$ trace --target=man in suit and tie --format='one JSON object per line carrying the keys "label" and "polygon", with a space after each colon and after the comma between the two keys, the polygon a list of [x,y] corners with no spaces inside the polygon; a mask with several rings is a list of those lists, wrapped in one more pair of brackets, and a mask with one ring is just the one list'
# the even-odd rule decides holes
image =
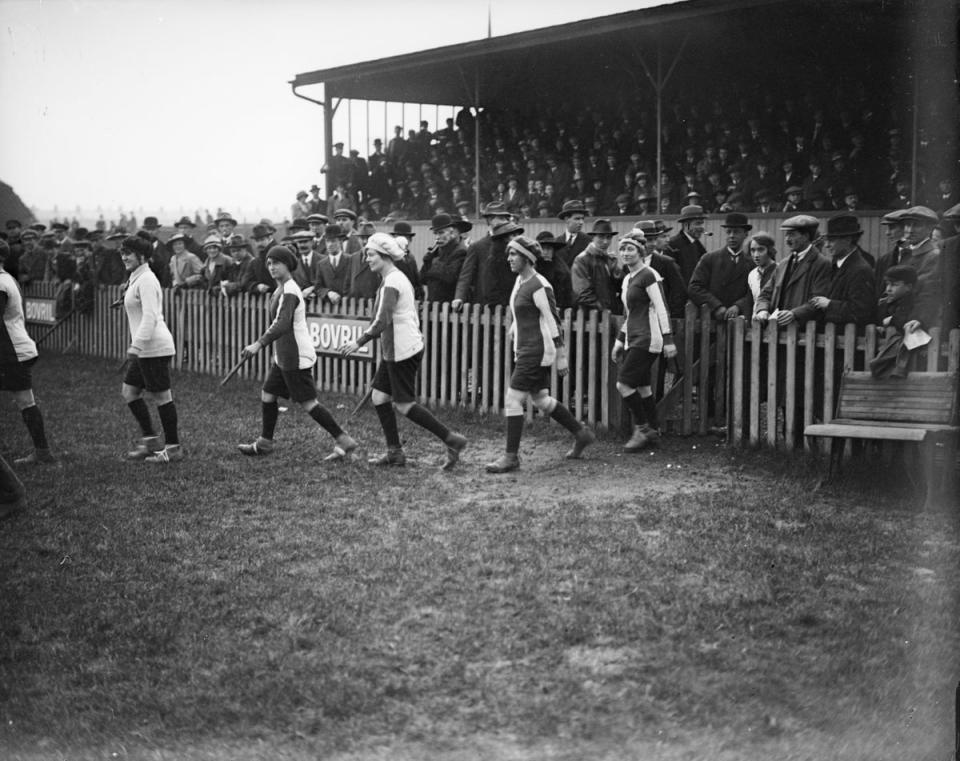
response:
{"label": "man in suit and tie", "polygon": [[[511,214],[502,202],[491,202],[485,206],[481,215],[488,225],[488,234],[471,243],[468,248],[457,281],[451,306],[454,311],[459,312],[465,303],[475,303],[483,305],[495,306],[502,300],[495,296],[491,302],[487,287],[493,282],[512,276],[506,261],[495,260],[493,254],[494,242],[491,234],[494,228],[512,220]],[[495,268],[504,269],[499,273],[491,272]]]}
{"label": "man in suit and tie", "polygon": [[863,232],[855,215],[844,212],[827,219],[825,252],[832,257],[833,274],[827,294],[813,296],[811,302],[825,322],[840,324],[855,323],[860,327],[874,320],[876,312],[875,286],[873,269],[861,254],[858,243]]}
{"label": "man in suit and tie", "polygon": [[324,236],[326,248],[326,256],[321,257],[318,266],[315,294],[320,300],[335,305],[346,295],[349,287],[349,278],[353,254],[348,254],[343,250],[344,242],[347,236],[339,224],[331,224],[326,227]]}
{"label": "man in suit and tie", "polygon": [[148,215],[144,220],[140,233],[142,237],[150,242],[152,251],[151,257],[149,261],[150,267],[163,288],[172,286],[170,267],[169,269],[170,252],[158,236],[161,229],[157,217]]}
{"label": "man in suit and tie", "polygon": [[753,267],[753,262],[742,249],[748,232],[752,227],[744,214],[737,212],[728,213],[722,227],[725,231],[726,241],[724,248],[704,254],[697,263],[689,283],[689,297],[698,306],[708,306],[715,320],[728,320],[752,313],[752,297],[748,283],[748,276]]}
{"label": "man in suit and tie", "polygon": [[319,279],[321,255],[313,250],[314,237],[311,231],[299,230],[291,236],[297,250],[298,267],[290,274],[300,288],[304,299],[309,299],[313,297],[317,288]]}
{"label": "man in suit and tie", "polygon": [[555,251],[555,256],[563,260],[569,269],[577,255],[587,248],[591,241],[590,237],[582,232],[587,209],[580,200],[569,200],[564,203],[557,217],[565,223],[566,230],[562,236],[558,236],[563,242],[563,247]]}
{"label": "man in suit and tie", "polygon": [[689,283],[698,262],[707,251],[699,239],[703,236],[706,216],[702,207],[695,205],[688,205],[682,209],[678,221],[681,226],[680,231],[668,241],[671,249],[670,254],[677,262],[685,283]]}

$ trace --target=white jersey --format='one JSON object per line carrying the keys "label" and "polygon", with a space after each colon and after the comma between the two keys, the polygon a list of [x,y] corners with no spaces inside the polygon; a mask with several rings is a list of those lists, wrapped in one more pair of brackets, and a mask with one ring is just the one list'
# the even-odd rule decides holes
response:
{"label": "white jersey", "polygon": [[6,305],[3,311],[2,328],[0,328],[0,362],[9,361],[23,362],[38,356],[36,345],[29,335],[26,330],[22,296],[16,280],[7,272],[3,269],[0,273],[0,293],[6,294]]}

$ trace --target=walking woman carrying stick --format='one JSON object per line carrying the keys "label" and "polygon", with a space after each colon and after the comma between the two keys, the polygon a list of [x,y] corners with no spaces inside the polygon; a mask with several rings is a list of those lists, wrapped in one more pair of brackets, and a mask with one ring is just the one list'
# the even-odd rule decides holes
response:
{"label": "walking woman carrying stick", "polygon": [[328,409],[318,401],[312,370],[317,356],[308,330],[304,298],[300,289],[290,274],[297,268],[297,259],[287,246],[275,245],[266,253],[266,268],[278,286],[271,296],[268,308],[273,320],[266,332],[256,341],[242,349],[243,358],[251,357],[270,344],[274,344],[274,360],[262,387],[261,393],[262,433],[253,443],[239,445],[239,451],[248,456],[261,456],[270,454],[274,447],[273,437],[279,414],[278,397],[288,398],[299,404],[309,416],[335,438],[334,458],[342,458],[357,449],[357,442],[338,425]]}
{"label": "walking woman carrying stick", "polygon": [[652,367],[662,352],[668,358],[675,357],[677,352],[671,332],[671,325],[659,273],[643,263],[646,239],[643,232],[635,229],[620,238],[619,255],[628,272],[622,285],[622,298],[626,316],[612,351],[611,361],[619,365],[616,386],[634,421],[633,434],[624,447],[624,452],[636,452],[658,443],[660,437],[658,416],[651,377]]}
{"label": "walking woman carrying stick", "polygon": [[[170,366],[175,350],[173,338],[165,322],[162,310],[162,291],[159,281],[149,265],[152,253],[151,242],[137,236],[124,238],[121,247],[121,259],[128,274],[128,283],[123,296],[123,305],[128,320],[131,340],[121,394],[129,409],[140,426],[143,437],[142,442],[125,456],[127,460],[166,464],[183,460],[184,455],[178,436],[178,415],[171,391]],[[145,397],[153,400],[156,405],[164,435],[163,446],[153,425]]]}
{"label": "walking woman carrying stick", "polygon": [[0,390],[11,391],[34,446],[34,451],[27,455],[14,461],[16,465],[30,465],[49,464],[55,462],[47,441],[42,413],[35,400],[32,388],[32,368],[38,357],[36,345],[26,331],[22,297],[18,283],[3,267],[11,250],[5,241],[0,240]]}
{"label": "walking woman carrying stick", "polygon": [[372,272],[379,275],[382,281],[375,300],[375,316],[372,323],[358,339],[343,346],[340,351],[346,357],[375,338],[380,337],[382,358],[373,379],[371,397],[386,439],[387,452],[370,460],[370,464],[381,466],[405,466],[406,458],[401,443],[394,408],[410,420],[437,436],[446,446],[444,470],[451,470],[456,464],[468,441],[461,434],[452,432],[428,410],[416,402],[416,380],[424,350],[423,336],[419,328],[419,320],[412,284],[396,265],[404,256],[404,252],[391,235],[376,233],[368,239],[363,253]]}
{"label": "walking woman carrying stick", "polygon": [[519,448],[524,425],[523,404],[528,397],[539,410],[558,422],[575,436],[573,447],[566,453],[566,459],[580,459],[585,448],[595,441],[595,434],[575,418],[568,408],[549,395],[549,368],[556,362],[558,375],[566,376],[568,369],[553,289],[549,281],[534,268],[542,256],[541,245],[534,240],[520,235],[506,244],[509,267],[517,276],[510,298],[511,326],[515,363],[504,403],[507,426],[506,451],[500,458],[486,466],[487,472],[499,474],[516,470],[520,467]]}

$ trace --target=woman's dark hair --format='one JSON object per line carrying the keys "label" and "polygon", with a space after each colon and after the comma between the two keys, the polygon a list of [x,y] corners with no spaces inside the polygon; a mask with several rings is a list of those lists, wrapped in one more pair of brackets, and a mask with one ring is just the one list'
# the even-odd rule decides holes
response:
{"label": "woman's dark hair", "polygon": [[143,260],[149,260],[152,255],[152,246],[150,242],[139,236],[129,236],[122,241],[121,247],[121,251],[128,251],[136,255]]}

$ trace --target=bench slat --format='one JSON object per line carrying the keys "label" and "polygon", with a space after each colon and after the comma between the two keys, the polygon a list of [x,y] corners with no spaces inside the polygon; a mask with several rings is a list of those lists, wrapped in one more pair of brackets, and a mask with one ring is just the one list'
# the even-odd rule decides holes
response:
{"label": "bench slat", "polygon": [[803,435],[833,438],[858,438],[880,440],[891,440],[921,442],[927,438],[928,430],[921,428],[894,427],[874,425],[838,424],[831,423],[807,426]]}

